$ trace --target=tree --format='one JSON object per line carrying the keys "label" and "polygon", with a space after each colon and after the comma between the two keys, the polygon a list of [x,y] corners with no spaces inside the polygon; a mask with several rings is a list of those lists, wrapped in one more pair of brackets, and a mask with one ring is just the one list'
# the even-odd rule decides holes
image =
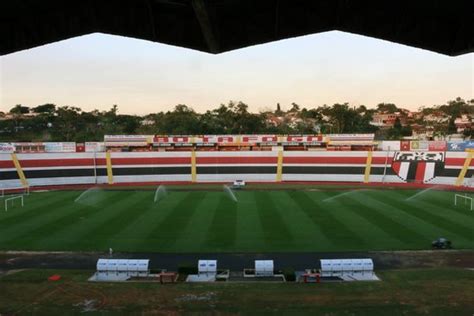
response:
{"label": "tree", "polygon": [[110,114],[112,116],[116,116],[118,111],[118,107],[115,103],[110,110],[109,109],[108,114]]}
{"label": "tree", "polygon": [[457,129],[455,123],[455,117],[451,117],[451,119],[449,120],[447,132],[449,134],[453,134],[457,133]]}
{"label": "tree", "polygon": [[280,103],[277,103],[277,108],[275,112],[275,114],[279,116],[283,114],[283,111],[281,109]]}
{"label": "tree", "polygon": [[368,110],[366,106],[364,105],[359,105],[359,106],[356,110],[357,113],[361,114],[365,114]]}
{"label": "tree", "polygon": [[410,125],[405,125],[407,126],[403,126],[400,130],[401,137],[402,136],[407,136],[405,137],[412,136],[413,133],[412,128]]}
{"label": "tree", "polygon": [[179,104],[175,106],[175,111],[167,112],[164,117],[163,127],[165,132],[171,134],[185,135],[188,134],[196,134],[200,132],[200,125],[199,118],[196,112],[191,108],[183,104]]}
{"label": "tree", "polygon": [[219,108],[215,109],[212,111],[212,115],[214,118],[215,124],[220,133],[228,134],[232,133],[232,129],[234,122],[234,118],[233,113],[230,109],[230,108],[223,104],[221,104]]}
{"label": "tree", "polygon": [[248,111],[248,105],[241,101],[237,102],[230,101],[227,107],[226,115],[224,116],[226,120],[225,125],[231,127],[226,131],[229,133],[235,133],[239,134],[248,133],[257,133],[263,130],[265,126],[265,120],[264,115],[260,114],[253,114]]}
{"label": "tree", "polygon": [[371,124],[375,110],[371,110],[367,109],[364,105],[361,105],[355,110],[357,114],[353,132],[356,133],[373,133],[378,132],[379,128]]}
{"label": "tree", "polygon": [[472,128],[466,128],[463,132],[464,137],[472,139],[474,138],[474,129]]}
{"label": "tree", "polygon": [[399,110],[395,104],[389,103],[381,103],[377,105],[377,111],[381,112],[390,113],[395,113],[399,111]]}
{"label": "tree", "polygon": [[327,114],[330,118],[330,123],[332,123],[334,133],[343,133],[350,132],[354,126],[353,121],[354,123],[354,114],[349,107],[348,103],[341,104],[337,103],[327,110]]}
{"label": "tree", "polygon": [[297,104],[293,102],[294,103],[291,103],[292,106],[289,112],[299,112],[300,108],[301,107]]}
{"label": "tree", "polygon": [[466,114],[470,115],[474,114],[474,104],[473,100],[471,100],[467,102],[458,96],[455,100],[448,101],[447,104],[446,104],[439,106],[439,110],[447,114],[452,118],[456,118],[461,116],[462,114]]}
{"label": "tree", "polygon": [[29,107],[23,106],[20,103],[8,111],[12,114],[19,114],[17,115],[26,114],[30,112]]}
{"label": "tree", "polygon": [[56,105],[54,104],[46,103],[48,104],[39,105],[33,108],[32,109],[33,112],[36,113],[53,114],[54,113],[56,109]]}
{"label": "tree", "polygon": [[[85,112],[74,106],[56,106],[50,103],[44,104],[31,108],[32,112],[40,115],[30,116],[21,115],[31,111],[28,107],[18,105],[11,109],[12,118],[0,120],[0,140],[5,141],[98,141],[103,139],[104,134],[240,134],[273,133],[277,134],[314,133],[370,133],[377,132],[377,137],[389,139],[399,139],[404,136],[412,136],[412,129],[410,125],[403,126],[398,118],[393,127],[387,130],[379,130],[370,124],[376,109],[369,109],[363,105],[353,107],[346,103],[337,103],[331,106],[326,105],[311,109],[305,108],[293,103],[289,115],[285,115],[278,102],[274,115],[271,110],[264,113],[251,113],[247,104],[241,101],[230,101],[221,105],[202,114],[196,113],[189,105],[177,104],[172,111],[155,113],[142,116],[118,114],[118,105],[113,105],[109,110]],[[443,105],[420,109],[423,113],[444,112],[450,114],[450,121],[433,125],[435,133],[440,134],[456,133],[455,118],[461,115],[474,116],[474,100],[465,101],[459,97]],[[402,111],[390,103],[382,103],[377,106],[379,110],[391,112]],[[283,117],[283,121],[279,118],[276,126],[268,121],[269,116],[273,118],[277,113]],[[464,133],[464,137],[472,137],[474,129],[467,129]],[[145,125],[141,125],[145,118],[149,122]]]}
{"label": "tree", "polygon": [[81,130],[83,126],[83,122],[80,118],[81,109],[77,107],[69,106],[63,106],[56,109],[57,116],[54,124],[53,133],[53,139],[60,141],[74,141],[78,130]]}
{"label": "tree", "polygon": [[393,128],[399,131],[401,131],[402,127],[400,118],[398,117],[397,117],[394,123],[394,124]]}
{"label": "tree", "polygon": [[387,138],[390,139],[395,139],[397,140],[401,138],[403,134],[401,133],[403,132],[408,133],[408,131],[407,130],[403,131],[403,128],[401,124],[400,118],[397,117],[394,123],[394,126],[391,128],[387,130]]}

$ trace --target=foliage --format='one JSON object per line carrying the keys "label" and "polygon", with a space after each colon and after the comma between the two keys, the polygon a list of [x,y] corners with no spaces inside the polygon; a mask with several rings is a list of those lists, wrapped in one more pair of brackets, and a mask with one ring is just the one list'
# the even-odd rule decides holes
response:
{"label": "foliage", "polygon": [[178,273],[181,275],[185,275],[196,274],[198,273],[198,269],[195,263],[182,263],[178,265]]}
{"label": "foliage", "polygon": [[277,108],[275,112],[276,115],[282,115],[283,113],[283,111],[281,109],[280,103],[277,103]]}
{"label": "foliage", "polygon": [[292,282],[296,281],[296,277],[295,270],[293,268],[289,267],[282,270],[282,274],[284,275],[286,281],[288,282]]}
{"label": "foliage", "polygon": [[43,113],[52,114],[54,113],[56,109],[56,106],[57,105],[48,103],[49,104],[40,105],[35,107],[31,109],[33,113]]}
{"label": "foliage", "polygon": [[389,103],[381,103],[377,105],[377,110],[381,112],[390,113],[395,113],[400,111],[400,110],[395,104]]}
{"label": "foliage", "polygon": [[455,119],[453,116],[449,121],[448,126],[448,133],[451,134],[456,133],[457,129],[456,130]]}
{"label": "foliage", "polygon": [[[262,134],[266,133],[285,134],[346,133],[377,133],[378,138],[398,139],[413,134],[410,125],[403,126],[399,119],[393,128],[380,130],[371,124],[375,112],[391,113],[400,112],[406,119],[406,111],[391,103],[379,103],[375,109],[368,109],[365,105],[351,106],[347,103],[337,103],[331,106],[325,105],[312,108],[307,108],[295,103],[291,104],[290,110],[284,112],[278,102],[275,112],[251,113],[247,104],[241,101],[232,101],[202,113],[197,113],[193,108],[183,104],[176,105],[172,111],[153,113],[143,116],[118,114],[118,105],[114,105],[107,111],[95,110],[88,112],[74,106],[59,106],[49,103],[31,107],[16,105],[10,110],[11,118],[0,120],[0,141],[101,141],[105,134],[175,134]],[[463,115],[474,116],[474,100],[465,101],[459,97],[442,105],[419,109],[424,114],[444,113],[450,117],[448,122],[434,126],[437,136],[456,133],[455,118]],[[468,129],[463,133],[467,138],[473,134],[472,130]],[[411,123],[424,124],[422,119],[411,120]]]}
{"label": "foliage", "polygon": [[17,105],[11,109],[10,108],[10,113],[15,114],[24,114],[29,113],[29,108],[19,104]]}
{"label": "foliage", "polygon": [[375,132],[378,128],[370,124],[374,111],[367,110],[367,108],[363,105],[359,106],[358,108],[349,106],[347,102],[343,104],[335,104],[331,107],[326,106],[318,108],[321,114],[328,118],[329,127],[329,131],[324,131],[331,133],[360,133]]}
{"label": "foliage", "polygon": [[459,117],[463,114],[472,115],[474,115],[474,99],[467,101],[463,100],[463,99],[459,97],[454,100],[448,101],[447,104],[442,105],[437,107],[434,108],[436,108],[452,117]]}

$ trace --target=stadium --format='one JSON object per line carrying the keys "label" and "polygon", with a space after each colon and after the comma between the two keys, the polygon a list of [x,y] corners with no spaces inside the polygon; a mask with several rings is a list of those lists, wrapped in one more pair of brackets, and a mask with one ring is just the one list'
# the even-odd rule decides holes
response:
{"label": "stadium", "polygon": [[[310,69],[309,46],[294,47],[295,55],[279,49],[275,63],[265,71],[277,77],[259,81],[249,80],[260,71],[252,69],[242,77],[229,78],[240,69],[230,68],[220,77],[213,67],[206,70],[215,76],[206,87],[199,59],[175,59],[177,52],[158,58],[164,68],[158,68],[141,48],[128,56],[128,43],[115,50],[107,46],[99,60],[85,39],[83,45],[57,55],[42,53],[38,62],[21,63],[22,57],[9,59],[5,67],[20,78],[21,90],[7,84],[1,91],[28,97],[35,91],[52,98],[61,96],[61,87],[66,87],[66,104],[82,93],[94,104],[107,93],[119,102],[122,89],[132,93],[135,106],[151,97],[140,93],[142,87],[127,87],[126,80],[153,78],[142,86],[151,86],[158,97],[187,92],[185,76],[196,77],[194,100],[216,91],[220,80],[238,91],[243,80],[252,96],[269,91],[278,98],[280,85],[268,83],[294,73],[301,76],[284,88],[294,94],[306,92],[302,83],[310,80],[311,103],[327,90],[360,104],[358,109],[350,102],[336,105],[349,110],[342,115],[365,118],[352,121],[351,129],[321,129],[326,104],[311,113],[322,117],[298,126],[298,103],[282,117],[279,103],[272,117],[247,112],[246,103],[238,104],[248,117],[275,123],[268,129],[245,129],[241,121],[238,129],[228,130],[226,125],[237,116],[230,116],[216,130],[210,119],[198,133],[191,120],[179,130],[171,130],[180,120],[180,115],[159,128],[157,122],[172,112],[143,116],[126,115],[129,121],[111,120],[117,113],[117,104],[109,111],[86,112],[69,105],[57,109],[55,104],[41,104],[37,113],[19,103],[9,112],[0,111],[0,136],[0,315],[44,314],[55,315],[87,313],[180,315],[184,314],[473,315],[474,304],[474,154],[472,100],[455,99],[440,112],[441,104],[412,115],[410,123],[427,133],[422,137],[405,136],[395,104],[378,104],[396,109],[378,113],[377,128],[392,124],[375,138],[370,110],[360,102],[368,95],[377,94],[375,81],[390,83],[386,97],[407,94],[413,99],[441,94],[451,83],[456,67],[445,60],[424,64],[433,58],[389,51],[378,55],[375,46],[367,47],[362,55],[372,56],[375,67],[351,68],[364,60],[355,47],[330,40],[317,48],[317,55],[330,45],[332,59],[341,51],[348,53],[333,65],[318,57],[318,69]],[[427,1],[369,2],[351,1],[225,0],[55,1],[2,1],[0,56],[93,33],[120,35],[226,57],[237,49],[312,34],[334,31],[366,36],[460,58],[473,52],[472,2],[465,0],[455,2]],[[66,69],[74,63],[76,55],[86,58],[76,64],[89,71],[82,81],[73,71],[62,75],[54,66],[42,73],[50,58]],[[401,61],[410,61],[414,69],[434,65],[436,72],[404,73]],[[220,118],[219,109],[200,114],[180,103],[181,108],[198,117]],[[271,56],[263,52],[258,58],[241,55],[253,68]],[[115,72],[128,64],[140,65],[133,71]],[[100,71],[91,71],[98,60],[108,64]],[[49,77],[55,77],[54,92],[47,92]],[[432,81],[443,82],[443,91],[437,91]],[[119,57],[120,65],[108,63],[114,54]],[[236,111],[232,101],[221,110]],[[352,81],[344,81],[348,73],[358,73]],[[364,90],[363,80],[373,81],[370,89]],[[303,69],[288,66],[294,58]],[[103,80],[88,91],[87,83]],[[356,98],[347,92],[356,88]],[[397,134],[389,134],[397,123]],[[125,78],[115,78],[114,73],[121,73]],[[389,60],[395,68],[384,67]],[[181,65],[189,70],[180,74]],[[61,86],[59,80],[72,86]]]}
{"label": "stadium", "polygon": [[[56,271],[71,279],[70,271],[90,271],[97,259],[97,270],[102,258],[123,258],[125,264],[135,258],[147,258],[144,278],[150,278],[150,271],[164,269],[153,279],[162,281],[164,277],[178,278],[172,271],[178,271],[181,278],[188,273],[183,263],[193,266],[197,261],[207,257],[218,258],[217,263],[233,271],[248,267],[255,258],[276,260],[275,270],[291,280],[293,273],[283,269],[304,270],[322,259],[367,257],[374,261],[382,278],[394,278],[385,269],[428,266],[456,260],[454,266],[469,267],[474,246],[473,187],[474,163],[473,142],[415,141],[374,141],[373,134],[331,134],[327,135],[211,135],[191,136],[135,135],[106,135],[103,142],[79,143],[2,143],[0,161],[3,212],[0,217],[0,249],[4,250],[2,267],[10,270],[40,266],[47,269],[25,274],[28,279],[43,278]],[[73,291],[83,298],[93,298],[93,309],[101,309],[105,299],[99,300],[96,293],[83,286]],[[455,252],[424,252],[438,247],[431,242],[444,237]],[[118,281],[119,274],[97,271],[97,279]],[[457,269],[442,272],[455,278],[464,273]],[[298,281],[316,275],[319,283],[320,274],[296,275]],[[244,292],[254,292],[261,285],[249,285]],[[408,270],[395,278],[403,280]],[[129,272],[124,272],[123,280],[130,278]],[[440,273],[436,268],[427,277]],[[42,304],[50,304],[48,299],[41,299]],[[19,282],[12,274],[12,284]],[[58,273],[48,278],[61,278]],[[380,306],[375,308],[376,314],[382,310]],[[71,295],[71,287],[64,293]],[[264,289],[273,292],[274,287]]]}
{"label": "stadium", "polygon": [[[467,140],[443,141],[401,140],[379,141],[374,134],[230,135],[105,135],[102,142],[0,142],[0,312],[61,314],[67,311],[111,311],[117,308],[129,312],[159,310],[165,314],[179,310],[194,312],[265,312],[270,304],[279,312],[307,312],[316,307],[319,312],[342,314],[360,304],[360,313],[408,312],[467,313],[471,305],[474,236],[472,228],[474,224],[474,142]],[[467,294],[450,299],[455,304],[446,309],[440,305],[438,297],[460,291]],[[307,283],[319,284],[309,298],[321,300],[321,294],[332,301],[308,302]],[[296,300],[298,308],[287,301],[289,296]],[[390,300],[393,291],[400,292],[399,297]],[[265,293],[265,301],[258,300],[259,292]],[[163,283],[175,283],[173,289]],[[242,300],[250,303],[242,309]],[[115,301],[117,295],[127,298]],[[157,304],[155,291],[160,292]]]}
{"label": "stadium", "polygon": [[[1,160],[4,213],[0,222],[3,234],[0,238],[0,248],[6,250],[66,251],[103,251],[111,248],[127,252],[280,252],[398,250],[426,249],[440,235],[455,241],[457,249],[473,249],[471,195],[474,164],[469,142],[448,143],[440,141],[411,144],[414,148],[427,148],[410,152],[410,142],[375,142],[370,134],[355,135],[223,135],[190,136],[116,135],[106,136],[103,143],[57,143],[27,144],[22,143],[4,144]],[[234,182],[240,180],[246,184],[244,188],[234,188]],[[15,152],[5,153],[8,147],[15,148]],[[467,151],[448,151],[452,148]],[[340,151],[348,147],[353,151]]]}

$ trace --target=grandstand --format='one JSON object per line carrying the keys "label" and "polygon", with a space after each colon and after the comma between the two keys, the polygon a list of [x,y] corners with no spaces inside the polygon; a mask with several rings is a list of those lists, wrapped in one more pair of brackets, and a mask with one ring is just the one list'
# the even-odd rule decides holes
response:
{"label": "grandstand", "polygon": [[468,188],[474,174],[473,143],[469,142],[417,141],[387,141],[375,142],[373,134],[326,135],[208,135],[194,136],[126,135],[106,135],[103,142],[71,143],[15,143],[1,144],[0,165],[2,176],[0,183],[3,188],[73,185],[155,183],[176,182],[191,183],[208,182],[231,183],[237,179],[248,182],[299,182],[408,183],[424,185],[449,185]]}

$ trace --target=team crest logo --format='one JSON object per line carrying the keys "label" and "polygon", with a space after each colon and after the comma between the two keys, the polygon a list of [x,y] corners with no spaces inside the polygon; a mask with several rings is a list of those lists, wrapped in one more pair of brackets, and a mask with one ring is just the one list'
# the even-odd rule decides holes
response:
{"label": "team crest logo", "polygon": [[445,153],[441,152],[396,152],[392,164],[393,171],[403,180],[409,182],[416,182],[420,183],[427,182],[438,176],[440,176],[445,167]]}

